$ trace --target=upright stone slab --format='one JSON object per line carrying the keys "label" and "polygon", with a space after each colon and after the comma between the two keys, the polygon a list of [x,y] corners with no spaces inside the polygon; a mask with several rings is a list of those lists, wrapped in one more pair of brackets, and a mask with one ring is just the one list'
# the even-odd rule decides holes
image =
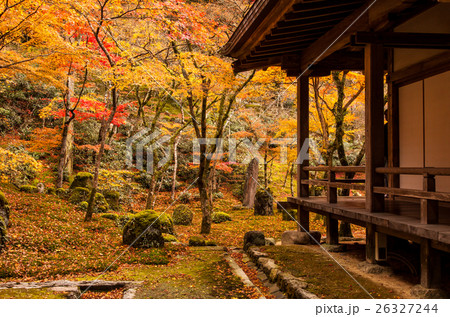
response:
{"label": "upright stone slab", "polygon": [[249,208],[253,208],[255,200],[255,196],[257,188],[258,172],[259,166],[259,162],[257,158],[253,158],[249,164],[247,170],[245,182],[243,191],[244,195],[243,202],[243,206]]}

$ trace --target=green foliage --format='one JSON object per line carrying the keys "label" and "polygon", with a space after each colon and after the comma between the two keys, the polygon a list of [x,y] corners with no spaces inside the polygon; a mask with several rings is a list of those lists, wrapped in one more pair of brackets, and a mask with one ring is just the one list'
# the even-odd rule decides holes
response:
{"label": "green foliage", "polygon": [[70,186],[70,190],[72,190],[76,188],[88,188],[92,187],[93,174],[86,172],[79,172],[75,177]]}
{"label": "green foliage", "polygon": [[3,192],[0,192],[0,208],[5,206],[8,205],[7,199],[6,198]]}
{"label": "green foliage", "polygon": [[230,215],[226,213],[222,212],[214,212],[212,215],[212,222],[215,223],[220,223],[230,221],[232,220]]}
{"label": "green foliage", "polygon": [[104,196],[100,193],[96,193],[95,198],[94,210],[97,212],[107,212],[109,209],[109,205],[106,200]]}
{"label": "green foliage", "polygon": [[242,202],[244,195],[243,186],[240,184],[236,184],[233,188],[232,192],[233,196],[237,198],[238,199]]}
{"label": "green foliage", "polygon": [[24,185],[20,186],[19,190],[23,192],[30,193],[37,193],[38,191],[37,187],[36,186],[28,185]]}
{"label": "green foliage", "polygon": [[22,184],[27,183],[36,177],[37,173],[42,169],[42,165],[38,162],[31,156],[25,153],[20,153],[22,152],[15,153],[11,151],[0,148],[0,182],[9,182]]}
{"label": "green foliage", "polygon": [[179,205],[174,209],[173,216],[173,220],[174,224],[179,225],[191,225],[192,223],[193,217],[194,215],[190,208],[186,205]]}

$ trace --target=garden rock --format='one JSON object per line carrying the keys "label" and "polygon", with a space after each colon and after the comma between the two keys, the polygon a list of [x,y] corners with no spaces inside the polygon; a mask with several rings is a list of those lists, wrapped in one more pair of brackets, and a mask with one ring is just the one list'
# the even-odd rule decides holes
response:
{"label": "garden rock", "polygon": [[39,193],[45,193],[45,185],[42,183],[38,183],[36,187],[37,187],[38,194]]}
{"label": "garden rock", "polygon": [[10,225],[9,224],[9,222],[10,208],[5,196],[4,193],[0,192],[0,218],[2,218],[6,226]]}
{"label": "garden rock", "polygon": [[308,233],[295,230],[290,230],[292,231],[287,231],[282,234],[281,239],[281,244],[284,245],[303,245],[310,244],[310,238],[308,234]]}
{"label": "garden rock", "polygon": [[116,191],[111,190],[107,190],[103,192],[103,195],[110,208],[111,209],[116,211],[120,210],[120,193]]}
{"label": "garden rock", "polygon": [[265,237],[263,232],[259,231],[248,231],[244,236],[244,249],[246,250],[251,246],[264,246],[266,242]]}
{"label": "garden rock", "polygon": [[21,192],[32,193],[36,193],[38,192],[38,188],[36,186],[28,185],[22,185],[24,186],[20,186],[19,189]]}

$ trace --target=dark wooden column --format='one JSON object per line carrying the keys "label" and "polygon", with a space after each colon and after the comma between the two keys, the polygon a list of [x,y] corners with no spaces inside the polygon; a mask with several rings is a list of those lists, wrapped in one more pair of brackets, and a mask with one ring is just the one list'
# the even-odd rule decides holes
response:
{"label": "dark wooden column", "polygon": [[441,274],[441,260],[439,252],[431,247],[431,241],[428,239],[421,239],[421,285],[425,288],[439,288],[440,284]]}
{"label": "dark wooden column", "polygon": [[375,256],[375,227],[372,223],[367,223],[366,226],[366,261],[370,263],[374,264],[376,263]]}
{"label": "dark wooden column", "polygon": [[330,214],[326,216],[326,231],[327,229],[326,236],[326,243],[330,245],[335,245],[339,243],[339,235],[338,220],[336,219],[331,218]]}
{"label": "dark wooden column", "polygon": [[[399,101],[398,97],[399,93],[399,87],[390,80],[390,76],[388,76],[388,145],[388,167],[400,167],[399,154]],[[389,187],[398,188],[400,184],[399,180],[400,178],[398,174],[389,174],[388,181]],[[388,55],[388,71],[390,75],[394,70],[393,58],[394,52],[391,48]]]}
{"label": "dark wooden column", "polygon": [[[302,184],[302,180],[309,180],[309,171],[304,171],[303,167],[309,166],[309,160],[304,157],[300,157],[300,154],[302,147],[309,138],[309,76],[302,76],[298,79],[297,86],[297,151],[298,155],[297,176],[297,193],[298,197],[309,197],[309,184]],[[298,208],[298,219],[300,226],[299,225],[301,231],[309,231],[309,211],[305,210],[301,205]]]}
{"label": "dark wooden column", "polygon": [[365,128],[366,156],[366,210],[370,212],[382,212],[384,209],[384,194],[375,194],[372,187],[379,186],[384,187],[384,175],[375,173],[375,167],[384,167],[384,84],[384,53],[383,46],[379,44],[368,44],[365,48],[365,76],[366,80],[365,105]]}

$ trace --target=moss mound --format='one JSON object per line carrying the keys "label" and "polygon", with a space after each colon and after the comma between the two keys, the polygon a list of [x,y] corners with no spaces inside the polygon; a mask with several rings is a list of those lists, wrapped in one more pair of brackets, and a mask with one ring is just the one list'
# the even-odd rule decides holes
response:
{"label": "moss mound", "polygon": [[93,176],[91,173],[85,172],[79,172],[75,177],[70,186],[70,190],[81,187],[88,188],[92,187]]}
{"label": "moss mound", "polygon": [[2,250],[2,249],[6,243],[7,239],[7,233],[6,224],[2,216],[0,216],[0,250]]}
{"label": "moss mound", "polygon": [[69,201],[72,203],[77,204],[88,200],[90,194],[90,190],[86,188],[82,187],[76,187],[78,188],[74,188],[69,198]]}
{"label": "moss mound", "polygon": [[20,186],[19,190],[22,192],[31,193],[36,193],[38,192],[38,188],[36,186],[28,185],[22,185],[24,186]]}
{"label": "moss mound", "polygon": [[212,222],[215,223],[220,223],[232,220],[230,215],[226,213],[222,212],[214,212],[212,215]]}
{"label": "moss mound", "polygon": [[59,188],[57,189],[56,190],[56,195],[59,197],[66,197],[68,193],[69,192],[65,189],[63,188]]}
{"label": "moss mound", "polygon": [[86,211],[88,208],[88,202],[86,201],[84,201],[80,203],[79,204],[78,206],[80,210]]}
{"label": "moss mound", "polygon": [[173,234],[174,234],[174,224],[171,216],[166,213],[162,214],[158,214],[158,213],[152,210],[146,210],[142,212],[152,213],[159,217],[158,222],[159,220],[160,225],[159,229],[160,229],[162,233]]}
{"label": "moss mound", "polygon": [[189,207],[185,205],[179,205],[174,209],[173,216],[173,221],[175,225],[191,225],[192,223],[193,218],[194,214],[193,213]]}
{"label": "moss mound", "polygon": [[123,229],[123,243],[129,245],[136,247],[145,248],[150,248],[155,247],[159,248],[164,246],[164,239],[162,235],[161,228],[161,224],[160,219],[158,214],[152,211],[144,211],[132,216],[128,222],[125,225]]}
{"label": "moss mound", "polygon": [[107,190],[103,192],[103,195],[106,200],[106,201],[111,209],[117,211],[120,209],[120,193],[116,191],[111,190]]}
{"label": "moss mound", "polygon": [[95,198],[95,203],[94,210],[97,212],[106,212],[108,211],[110,207],[104,196],[100,193],[96,193]]}
{"label": "moss mound", "polygon": [[46,193],[49,195],[55,195],[57,190],[55,189],[57,188],[51,187],[49,188],[47,188]]}

